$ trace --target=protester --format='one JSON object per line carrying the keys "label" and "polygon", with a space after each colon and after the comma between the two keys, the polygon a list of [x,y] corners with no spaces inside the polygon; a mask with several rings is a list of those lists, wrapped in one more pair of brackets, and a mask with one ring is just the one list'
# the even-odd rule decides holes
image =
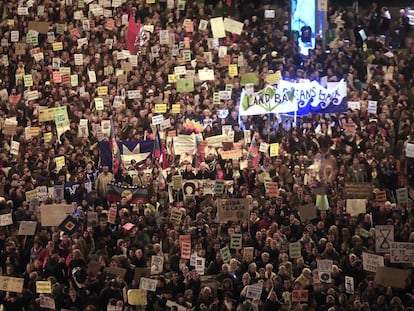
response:
{"label": "protester", "polygon": [[[46,1],[24,3],[13,1],[3,5],[0,52],[0,126],[1,130],[0,163],[0,304],[4,310],[312,310],[410,310],[414,307],[412,273],[414,144],[413,117],[413,55],[403,48],[408,46],[409,20],[405,8],[394,18],[392,9],[373,2],[368,9],[343,8],[333,0],[329,5],[329,34],[335,34],[326,45],[309,25],[304,39],[290,29],[290,4],[285,1],[60,1]],[[289,85],[284,103],[296,104],[297,111],[279,111],[283,105],[265,107],[259,99],[285,86]],[[266,113],[245,115],[254,104],[252,97]],[[315,93],[298,106],[299,96],[306,96],[309,85]],[[312,46],[307,56],[300,53],[299,42]],[[343,97],[339,104],[327,97]]]}

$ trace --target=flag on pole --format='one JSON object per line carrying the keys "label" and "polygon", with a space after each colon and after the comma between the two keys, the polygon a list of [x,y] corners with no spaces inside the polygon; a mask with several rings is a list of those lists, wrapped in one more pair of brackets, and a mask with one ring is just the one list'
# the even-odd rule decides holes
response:
{"label": "flag on pole", "polygon": [[157,160],[161,160],[161,147],[162,149],[160,137],[158,129],[157,130],[155,135],[155,139],[153,153],[153,161]]}
{"label": "flag on pole", "polygon": [[136,23],[135,19],[133,15],[130,15],[128,24],[127,37],[127,45],[129,52],[130,50],[131,55],[136,55],[138,50],[137,45],[137,38],[140,31],[140,29],[141,25]]}
{"label": "flag on pole", "polygon": [[259,148],[257,144],[255,135],[254,133],[253,137],[249,150],[247,159],[253,162],[253,166],[256,166],[260,159]]}
{"label": "flag on pole", "polygon": [[118,172],[121,161],[121,155],[115,137],[114,123],[112,119],[111,121],[111,135],[110,146],[112,158],[112,171],[114,175]]}

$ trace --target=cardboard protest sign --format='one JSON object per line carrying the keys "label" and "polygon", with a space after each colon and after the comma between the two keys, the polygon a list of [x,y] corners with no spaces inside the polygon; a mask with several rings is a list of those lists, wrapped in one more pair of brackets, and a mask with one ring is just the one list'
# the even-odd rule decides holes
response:
{"label": "cardboard protest sign", "polygon": [[53,204],[51,205],[41,205],[40,207],[41,223],[42,226],[56,226],[60,225],[65,218],[69,215],[73,214],[74,208],[74,206],[70,204]]}
{"label": "cardboard protest sign", "polygon": [[43,22],[29,21],[28,26],[28,30],[33,30],[38,32],[39,33],[43,34],[47,34],[49,30],[49,23],[47,22]]}
{"label": "cardboard protest sign", "polygon": [[240,221],[247,220],[249,216],[249,203],[247,199],[222,199],[218,202],[217,217],[220,222],[235,221]]}
{"label": "cardboard protest sign", "polygon": [[146,277],[146,278],[150,277],[151,273],[151,268],[146,268],[136,267],[134,271],[134,281],[138,284],[139,284],[141,277]]}
{"label": "cardboard protest sign", "polygon": [[407,284],[407,280],[411,274],[411,270],[406,270],[394,268],[387,267],[378,267],[376,272],[374,282],[379,285],[388,286],[398,288],[405,289]]}
{"label": "cardboard protest sign", "polygon": [[35,221],[21,221],[19,225],[19,228],[18,235],[32,236],[35,234],[37,226],[37,222]]}
{"label": "cardboard protest sign", "polygon": [[127,271],[126,269],[118,267],[112,266],[108,267],[107,267],[103,270],[108,274],[112,274],[114,276],[118,276],[122,279],[124,279],[125,275]]}
{"label": "cardboard protest sign", "polygon": [[4,214],[0,215],[0,227],[5,226],[11,225],[13,224],[13,220],[12,215],[11,213],[6,213],[8,214]]}
{"label": "cardboard protest sign", "polygon": [[317,214],[315,204],[311,203],[303,205],[300,205],[298,209],[300,217],[302,222],[315,219],[317,216]]}
{"label": "cardboard protest sign", "polygon": [[146,305],[148,304],[147,299],[147,294],[146,290],[140,289],[129,289],[127,293],[128,301],[129,304],[132,305]]}
{"label": "cardboard protest sign", "polygon": [[352,216],[357,216],[362,213],[365,213],[366,211],[366,199],[347,199],[346,202],[346,211]]}
{"label": "cardboard protest sign", "polygon": [[373,187],[371,183],[345,183],[345,194],[347,199],[369,199],[371,196],[373,191]]}
{"label": "cardboard protest sign", "polygon": [[24,283],[24,279],[23,278],[19,278],[4,276],[0,276],[0,290],[3,291],[11,292],[20,293],[22,292]]}

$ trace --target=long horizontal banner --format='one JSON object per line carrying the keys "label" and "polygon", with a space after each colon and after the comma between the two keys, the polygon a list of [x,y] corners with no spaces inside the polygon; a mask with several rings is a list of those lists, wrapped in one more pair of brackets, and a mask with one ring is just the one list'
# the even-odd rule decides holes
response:
{"label": "long horizontal banner", "polygon": [[267,86],[266,88],[255,93],[249,94],[244,90],[241,95],[240,108],[240,115],[254,115],[270,113],[291,113],[295,112],[299,115],[306,115],[310,113],[316,114],[333,113],[338,113],[347,112],[347,88],[346,83],[343,79],[332,89],[325,88],[315,81],[304,83],[295,83],[281,80],[277,86]]}

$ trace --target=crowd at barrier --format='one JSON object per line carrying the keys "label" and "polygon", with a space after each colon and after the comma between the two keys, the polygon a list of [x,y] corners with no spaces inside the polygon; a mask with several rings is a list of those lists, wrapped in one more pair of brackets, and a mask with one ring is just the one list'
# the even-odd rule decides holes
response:
{"label": "crowd at barrier", "polygon": [[[152,310],[216,310],[220,311],[287,310],[355,311],[364,310],[413,310],[414,216],[414,117],[413,58],[410,49],[409,20],[404,8],[397,17],[374,1],[370,8],[342,9],[332,1],[327,5],[327,30],[324,40],[312,30],[315,44],[305,57],[298,48],[304,34],[292,32],[289,1],[99,0],[27,1],[1,1],[2,15],[0,28],[0,310]],[[282,102],[295,108],[283,108]]]}

